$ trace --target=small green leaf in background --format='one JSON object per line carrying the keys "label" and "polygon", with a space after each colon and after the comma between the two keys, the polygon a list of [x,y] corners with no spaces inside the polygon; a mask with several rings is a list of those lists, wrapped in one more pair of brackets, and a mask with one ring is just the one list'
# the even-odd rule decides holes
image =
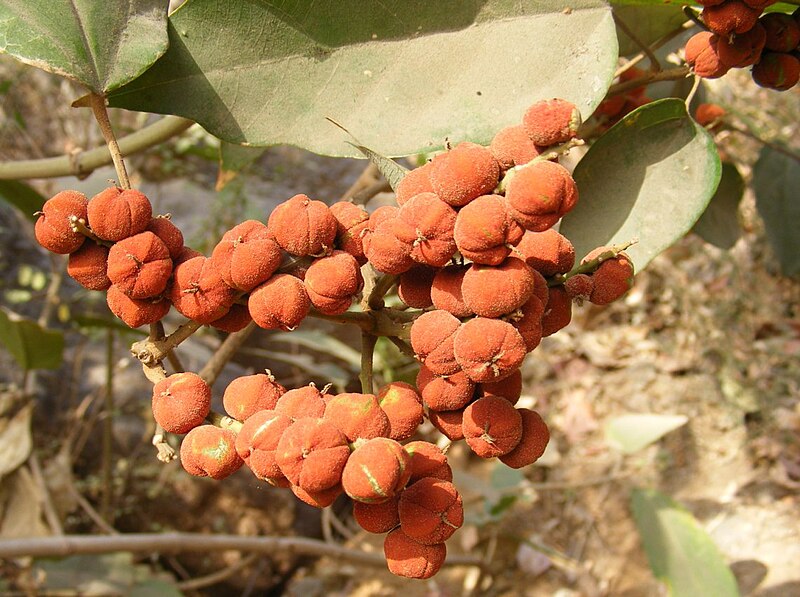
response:
{"label": "small green leaf in background", "polygon": [[782,153],[768,147],[764,147],[753,169],[753,187],[756,197],[756,208],[764,221],[767,238],[778,259],[783,273],[788,276],[800,275],[800,233],[797,228],[800,221],[800,197],[797,192],[800,187],[800,163]]}
{"label": "small green leaf in background", "polygon": [[655,576],[666,584],[672,597],[735,597],[739,595],[738,587],[734,576],[714,542],[692,515],[667,496],[657,491],[648,489],[633,489],[631,496],[631,509],[651,568]]}
{"label": "small green leaf in background", "polygon": [[606,441],[613,447],[626,454],[634,453],[655,442],[668,433],[686,424],[688,420],[685,416],[646,414],[630,414],[612,418],[605,424],[605,431]]}
{"label": "small green leaf in background", "polygon": [[27,218],[33,220],[34,216],[33,214],[41,209],[45,201],[44,197],[28,185],[21,182],[9,180],[0,181],[0,199],[15,207]]}
{"label": "small green leaf in background", "polygon": [[684,102],[678,99],[665,99],[652,102],[632,112],[598,139],[578,164],[573,174],[580,192],[578,204],[562,221],[559,231],[572,241],[579,258],[598,246],[624,243],[636,239],[638,243],[626,250],[638,273],[656,256],[686,234],[705,209],[716,189],[721,175],[720,161],[713,138],[687,114]]}
{"label": "small green leaf in background", "polygon": [[243,170],[255,162],[263,155],[267,148],[263,147],[253,147],[228,143],[224,141],[220,143],[219,156],[219,167],[217,180],[215,190],[220,191],[230,182]]}
{"label": "small green leaf in background", "polygon": [[35,322],[24,318],[4,308],[0,308],[0,342],[23,369],[57,369],[61,364],[64,345],[63,332],[44,329]]}
{"label": "small green leaf in background", "polygon": [[[622,0],[612,0],[611,4],[614,10],[614,14],[631,30],[640,42],[649,45],[682,25],[687,19],[679,4],[666,5],[660,0],[652,5],[631,5],[630,1]],[[642,48],[618,27],[619,51],[620,56],[629,56],[640,52]],[[640,67],[648,68],[646,60]]]}
{"label": "small green leaf in background", "polygon": [[389,183],[393,191],[397,191],[397,186],[409,170],[400,164],[391,159],[384,156],[364,146],[355,144],[353,145],[370,160],[377,167],[379,171],[386,179]]}
{"label": "small green leaf in background", "polygon": [[103,94],[133,80],[148,68],[166,51],[168,42],[166,28],[167,2],[162,0],[23,0],[6,0],[0,4],[0,50],[25,63],[79,82],[98,94]]}
{"label": "small green leaf in background", "polygon": [[707,242],[721,249],[731,249],[742,234],[738,216],[738,209],[745,190],[745,181],[735,164],[730,162],[722,162],[722,174],[719,186],[703,214],[694,226],[692,231],[697,234]]}
{"label": "small green leaf in background", "polygon": [[502,126],[519,123],[526,108],[536,100],[560,97],[574,102],[587,118],[605,95],[618,61],[617,40],[610,8],[600,0],[573,0],[569,5],[553,0],[510,2],[506,0],[471,0],[462,2],[330,0],[310,2],[203,0],[189,0],[169,17],[169,48],[164,57],[139,78],[111,94],[110,105],[140,111],[182,115],[198,122],[213,135],[232,143],[256,145],[291,144],[325,155],[359,157],[347,138],[324,121],[326,116],[344,124],[358,140],[384,156],[396,156],[427,152],[442,147],[446,138],[487,143]]}

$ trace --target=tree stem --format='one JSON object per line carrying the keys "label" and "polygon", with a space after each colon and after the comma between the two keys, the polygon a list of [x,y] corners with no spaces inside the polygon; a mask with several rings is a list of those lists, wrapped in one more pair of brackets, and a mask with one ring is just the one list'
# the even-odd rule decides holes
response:
{"label": "tree stem", "polygon": [[211,387],[225,366],[242,346],[257,327],[256,323],[251,321],[245,328],[237,332],[231,334],[225,339],[211,358],[201,370],[198,374]]}
{"label": "tree stem", "polygon": [[116,137],[115,137],[106,106],[106,100],[104,96],[94,93],[90,94],[90,102],[93,113],[97,121],[108,147],[119,180],[120,188],[127,190],[131,189],[129,179]]}

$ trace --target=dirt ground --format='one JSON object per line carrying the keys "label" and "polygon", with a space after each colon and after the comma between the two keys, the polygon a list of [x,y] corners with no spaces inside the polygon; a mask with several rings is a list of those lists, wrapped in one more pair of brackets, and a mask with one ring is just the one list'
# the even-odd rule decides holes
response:
{"label": "dirt ground", "polygon": [[[731,251],[719,251],[692,234],[656,259],[637,279],[626,298],[610,307],[576,306],[570,326],[546,340],[525,361],[522,405],[537,409],[551,427],[552,441],[543,459],[517,477],[455,445],[448,453],[467,508],[466,524],[448,543],[449,554],[480,555],[487,568],[447,567],[431,581],[409,582],[394,577],[385,570],[326,558],[300,558],[287,553],[258,558],[230,552],[125,560],[123,568],[182,582],[184,594],[414,596],[484,595],[641,596],[665,593],[651,573],[629,508],[632,488],[656,488],[683,504],[710,534],[734,570],[743,595],[778,597],[800,595],[800,284],[778,275],[748,194],[740,212],[745,234]],[[134,335],[118,333],[113,349],[114,390],[111,500],[104,504],[102,424],[109,416],[102,403],[107,360],[104,330],[70,331],[65,366],[27,381],[34,394],[34,409],[18,390],[20,382],[6,354],[0,352],[3,421],[32,419],[31,445],[43,475],[28,464],[5,477],[0,485],[4,513],[0,537],[51,533],[39,500],[45,488],[66,532],[86,534],[114,530],[121,532],[193,531],[197,532],[318,537],[353,548],[381,552],[381,538],[361,533],[352,520],[350,503],[342,497],[324,514],[297,501],[288,491],[265,486],[244,469],[222,483],[189,477],[177,463],[159,464],[150,445],[149,386],[126,352]],[[216,224],[266,212],[274,203],[308,189],[333,201],[349,186],[364,164],[310,157],[295,149],[272,149],[259,162],[256,172],[224,196],[213,195],[213,167],[188,168],[179,179],[142,181],[161,211],[172,211],[191,238],[202,241],[211,212]],[[257,334],[214,387],[216,400],[232,377],[269,366],[286,386],[343,376],[350,387],[357,382],[353,363],[333,349],[310,352],[298,343],[286,345],[268,333]],[[688,422],[646,449],[626,457],[609,445],[604,428],[614,417],[633,413],[684,415]],[[88,594],[87,573],[79,563],[57,573],[50,563],[18,561],[2,563],[0,591],[32,592],[79,586]],[[10,209],[0,208],[2,254],[16,256],[0,268],[3,292],[16,287],[23,264],[49,272],[50,263]],[[188,370],[199,369],[220,339],[205,332],[180,350]],[[66,283],[61,295],[74,312],[101,312],[102,303]],[[387,349],[379,375],[408,377],[412,366]],[[354,344],[352,333],[315,322],[302,329]],[[208,588],[193,589],[192,580],[227,568],[231,576]],[[174,156],[164,152],[136,163],[142,169],[160,170]],[[105,170],[82,182],[53,181],[91,190],[113,175]],[[35,318],[42,293],[16,308]],[[504,510],[497,505],[509,494],[518,498]],[[289,353],[283,361],[266,359],[264,353]],[[209,200],[210,211],[192,209],[200,200]],[[10,145],[4,158],[14,157],[15,147]],[[62,139],[71,132],[52,129]]]}

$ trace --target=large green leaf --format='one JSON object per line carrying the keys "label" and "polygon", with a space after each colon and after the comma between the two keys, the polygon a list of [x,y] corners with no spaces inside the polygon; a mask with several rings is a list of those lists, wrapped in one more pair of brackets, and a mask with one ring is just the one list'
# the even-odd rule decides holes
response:
{"label": "large green leaf", "polygon": [[559,230],[572,241],[578,255],[582,256],[599,246],[638,240],[627,252],[634,262],[636,271],[641,271],[653,258],[688,232],[705,209],[719,182],[721,167],[715,144],[709,134],[688,115],[684,102],[676,99],[665,99],[650,103],[632,112],[595,142],[573,172],[580,191],[577,207],[564,218]]}
{"label": "large green leaf", "polygon": [[45,198],[28,185],[17,181],[0,181],[0,199],[12,205],[18,209],[27,217],[33,219],[33,214],[41,209],[45,201]]}
{"label": "large green leaf", "polygon": [[159,0],[5,0],[0,3],[0,51],[6,52],[23,62],[77,81],[97,93],[108,92],[136,78],[157,60],[167,49],[166,21],[167,1]]}
{"label": "large green leaf", "polygon": [[577,0],[568,6],[554,0],[527,2],[500,0],[431,1],[427,0],[323,0],[288,3],[275,0],[190,0],[169,17],[170,50],[143,76],[111,95],[112,105],[131,109],[188,116],[225,141],[255,145],[290,143],[325,155],[359,156],[347,136],[324,118],[336,120],[373,151],[386,156],[406,155],[443,146],[445,138],[487,143],[499,128],[519,121],[526,107],[540,98],[562,97],[577,104],[586,118],[600,102],[612,78],[617,58],[617,41],[609,7],[600,0]]}
{"label": "large green leaf", "polygon": [[26,370],[35,369],[55,369],[61,365],[64,345],[64,338],[62,332],[44,329],[35,322],[23,318],[4,308],[0,308],[0,342],[8,351],[22,368]]}
{"label": "large green leaf", "polygon": [[712,540],[692,515],[667,496],[654,490],[634,489],[631,496],[631,507],[653,574],[668,586],[670,594],[674,597],[696,597],[700,596],[731,597],[738,596],[739,592],[735,578]]}
{"label": "large green leaf", "polygon": [[756,197],[756,208],[764,221],[767,237],[779,261],[784,274],[794,276],[800,274],[800,234],[797,229],[797,224],[800,220],[800,198],[797,193],[800,188],[800,164],[786,155],[768,147],[764,147],[753,169],[753,186]]}
{"label": "large green leaf", "polygon": [[735,163],[725,161],[722,165],[722,173],[720,183],[708,206],[694,226],[692,230],[707,242],[722,249],[731,249],[741,235],[741,228],[739,224],[738,213],[739,204],[743,196],[745,188],[745,182]]}

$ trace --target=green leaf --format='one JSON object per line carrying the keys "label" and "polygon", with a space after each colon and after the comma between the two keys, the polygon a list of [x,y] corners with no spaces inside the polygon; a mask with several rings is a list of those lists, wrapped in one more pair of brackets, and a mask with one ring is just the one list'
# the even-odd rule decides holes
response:
{"label": "green leaf", "polygon": [[377,167],[379,171],[386,179],[389,183],[393,191],[396,191],[399,183],[409,171],[408,169],[393,160],[382,155],[362,145],[352,144],[356,148],[370,160]]}
{"label": "green leaf", "polygon": [[596,247],[613,244],[619,244],[638,239],[638,243],[626,250],[632,259],[637,272],[642,270],[653,258],[687,233],[705,209],[717,186],[721,173],[720,161],[713,138],[687,114],[684,102],[676,99],[665,99],[652,102],[632,112],[598,139],[578,164],[573,174],[581,193],[576,208],[563,219],[559,230],[575,244],[576,254],[582,257]]}
{"label": "green leaf", "polygon": [[258,145],[285,143],[303,147],[320,154],[358,157],[345,135],[323,119],[327,116],[341,123],[364,144],[382,155],[395,156],[426,152],[442,146],[446,138],[487,143],[501,127],[519,122],[527,106],[539,99],[561,97],[574,102],[587,118],[605,94],[617,62],[617,41],[609,7],[600,0],[574,0],[567,12],[562,1],[514,2],[507,0],[468,0],[464,2],[321,0],[312,3],[259,0],[232,3],[228,0],[190,0],[170,16],[168,52],[140,78],[111,95],[111,105],[130,109],[188,116],[215,135],[231,143]]}
{"label": "green leaf", "polygon": [[686,424],[688,420],[685,416],[646,414],[630,414],[612,418],[605,424],[605,435],[608,443],[625,454],[632,454],[655,442],[668,433]]}
{"label": "green leaf", "polygon": [[61,365],[64,342],[63,333],[59,331],[49,330],[43,328],[33,321],[25,319],[6,309],[0,307],[0,341],[23,369],[56,369]]}
{"label": "green leaf", "polygon": [[757,210],[764,221],[767,238],[780,263],[781,269],[786,276],[795,276],[800,274],[800,235],[797,230],[797,224],[800,219],[800,199],[797,194],[797,190],[800,186],[800,164],[786,155],[768,147],[764,147],[753,169],[753,187],[755,192]]}
{"label": "green leaf", "polygon": [[167,49],[166,21],[167,3],[161,0],[14,0],[6,0],[0,4],[0,51],[5,52],[23,62],[79,82],[100,95],[133,80],[154,63]]}
{"label": "green leaf", "polygon": [[0,181],[0,199],[15,207],[27,217],[32,220],[34,219],[34,213],[40,210],[45,201],[44,197],[28,185],[21,182],[9,180]]}
{"label": "green leaf", "polygon": [[667,496],[654,490],[634,489],[631,495],[631,505],[635,521],[654,575],[667,585],[670,594],[674,597],[695,597],[699,596],[732,597],[739,595],[736,580],[713,541],[692,515]]}
{"label": "green leaf", "polygon": [[745,190],[745,182],[736,165],[730,162],[723,162],[721,179],[717,190],[700,218],[693,227],[693,231],[700,236],[707,242],[722,249],[731,249],[741,235],[741,229],[738,218],[738,209]]}
{"label": "green leaf", "polygon": [[[615,15],[631,30],[639,41],[648,45],[680,27],[687,19],[680,5],[666,5],[661,1],[652,4],[644,3],[637,5],[632,5],[624,0],[611,0]],[[631,37],[618,27],[619,51],[620,56],[629,56],[640,52],[641,48]],[[639,67],[648,68],[647,60]]]}
{"label": "green leaf", "polygon": [[253,147],[222,142],[219,151],[219,168],[216,186],[216,191],[220,191],[230,182],[243,170],[251,165],[261,157],[267,149],[264,147]]}

